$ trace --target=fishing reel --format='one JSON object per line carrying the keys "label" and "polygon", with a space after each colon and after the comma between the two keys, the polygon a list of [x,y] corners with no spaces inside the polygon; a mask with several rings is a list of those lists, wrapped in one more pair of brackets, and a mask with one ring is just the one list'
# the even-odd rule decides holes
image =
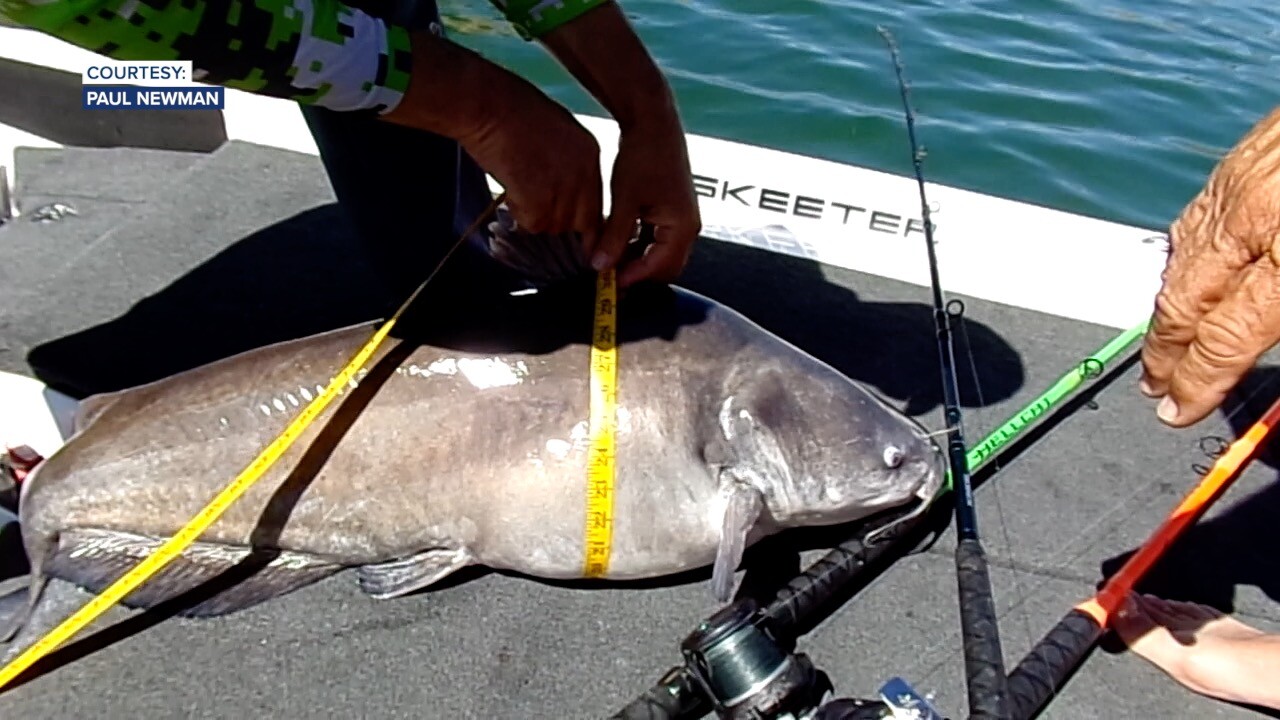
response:
{"label": "fishing reel", "polygon": [[833,691],[829,680],[804,654],[787,654],[758,620],[758,605],[747,598],[734,603],[706,619],[680,645],[687,669],[712,705],[715,713],[724,720],[800,720],[810,718],[813,711]]}
{"label": "fishing reel", "polygon": [[755,602],[745,598],[725,608],[705,620],[681,645],[686,671],[711,704],[715,714],[723,720],[878,720],[884,718],[899,720],[944,720],[928,702],[898,677],[881,687],[879,700],[836,698],[829,677],[803,653],[786,653],[768,631]]}

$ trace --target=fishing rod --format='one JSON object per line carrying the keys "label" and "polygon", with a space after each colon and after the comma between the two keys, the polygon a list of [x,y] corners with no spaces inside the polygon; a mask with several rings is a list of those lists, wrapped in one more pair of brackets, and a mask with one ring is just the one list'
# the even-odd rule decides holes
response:
{"label": "fishing rod", "polygon": [[895,42],[887,29],[877,27],[890,51],[904,108],[914,170],[919,190],[931,279],[933,310],[942,374],[948,442],[949,463],[952,475],[957,531],[955,558],[969,704],[972,718],[1008,719],[1007,681],[987,560],[979,536],[977,516],[962,429],[949,310],[944,309],[922,167],[923,154],[917,146],[912,107],[902,65]]}
{"label": "fishing rod", "polygon": [[[685,664],[670,668],[654,685],[612,716],[611,720],[685,720],[700,718],[713,711],[721,717],[733,717],[773,704],[775,699],[794,694],[812,698],[812,693],[799,693],[805,682],[820,684],[816,673],[779,673],[778,668],[788,664],[803,668],[805,661],[776,651],[778,646],[790,646],[806,627],[817,623],[830,601],[848,587],[867,578],[929,520],[929,513],[898,523],[905,510],[834,548],[777,591],[774,601],[750,614],[754,601],[739,601],[702,623],[684,642]],[[1118,360],[1147,330],[1149,320],[1122,332],[1079,362],[1037,397],[1016,412],[969,451],[966,460],[970,473],[977,473],[1038,429],[1050,426],[1052,418],[1066,414],[1084,386],[1124,367]],[[902,684],[889,683],[881,689],[881,702],[891,702],[890,690],[903,691]],[[937,503],[952,490],[944,486],[930,502]],[[756,718],[772,718],[778,715],[761,712]],[[879,534],[876,529],[891,524],[891,529]],[[710,677],[732,681],[712,684]],[[743,687],[756,688],[755,693],[740,692]]]}
{"label": "fishing rod", "polygon": [[1008,681],[1015,718],[1025,720],[1034,717],[1061,688],[1107,631],[1109,623],[1136,585],[1188,526],[1193,524],[1225,491],[1253,457],[1260,443],[1280,421],[1280,397],[1245,434],[1229,445],[1202,480],[1183,499],[1144,543],[1092,598],[1075,606],[1032,648],[1009,676]]}

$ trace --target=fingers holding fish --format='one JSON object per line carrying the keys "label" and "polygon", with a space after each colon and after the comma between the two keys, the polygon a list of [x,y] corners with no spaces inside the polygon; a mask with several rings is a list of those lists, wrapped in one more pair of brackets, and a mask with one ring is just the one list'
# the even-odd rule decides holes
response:
{"label": "fingers holding fish", "polygon": [[624,129],[620,137],[611,180],[611,208],[598,244],[593,253],[592,265],[598,270],[617,265],[622,261],[637,222],[654,226],[654,243],[638,258],[620,266],[619,287],[625,287],[641,281],[672,282],[682,273],[701,227],[700,211],[695,195],[685,139],[679,128],[678,118],[673,116]]}

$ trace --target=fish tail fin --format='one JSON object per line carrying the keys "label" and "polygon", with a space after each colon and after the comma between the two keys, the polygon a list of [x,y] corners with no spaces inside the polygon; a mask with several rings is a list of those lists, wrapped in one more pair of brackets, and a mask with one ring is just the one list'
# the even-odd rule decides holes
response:
{"label": "fish tail fin", "polygon": [[573,233],[554,235],[532,233],[518,226],[505,206],[500,206],[496,211],[494,219],[488,224],[483,249],[490,257],[511,269],[533,284],[548,284],[581,275],[592,270],[583,248],[581,239]]}
{"label": "fish tail fin", "polygon": [[[34,612],[49,581],[49,577],[34,570],[27,586],[27,599],[26,603],[10,611],[3,632],[0,636],[0,643],[9,643],[24,628]],[[21,590],[16,590],[0,600],[0,609],[5,609],[9,606],[16,605]]]}
{"label": "fish tail fin", "polygon": [[56,541],[52,536],[38,538],[28,549],[30,561],[30,572],[26,589],[26,604],[18,605],[21,589],[17,589],[0,599],[0,618],[6,618],[3,631],[0,635],[0,643],[9,643],[26,625],[32,616],[49,582],[49,577],[44,571],[44,562]]}

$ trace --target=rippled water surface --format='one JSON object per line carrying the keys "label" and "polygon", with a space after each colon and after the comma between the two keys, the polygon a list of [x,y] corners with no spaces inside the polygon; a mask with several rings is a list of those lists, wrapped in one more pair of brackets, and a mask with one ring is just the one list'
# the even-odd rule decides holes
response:
{"label": "rippled water surface", "polygon": [[[733,0],[623,0],[624,7],[674,86],[688,131],[902,173],[912,172],[892,65],[876,25],[892,30],[901,48],[927,156],[925,173],[931,180],[1137,225],[1165,227],[1200,186],[1218,158],[1261,116],[1280,103],[1280,5],[1273,0],[1238,0],[1234,2],[1063,0],[896,1],[891,3]],[[483,1],[442,0],[454,38],[528,78],[577,112],[603,112],[538,45],[520,41]]]}

